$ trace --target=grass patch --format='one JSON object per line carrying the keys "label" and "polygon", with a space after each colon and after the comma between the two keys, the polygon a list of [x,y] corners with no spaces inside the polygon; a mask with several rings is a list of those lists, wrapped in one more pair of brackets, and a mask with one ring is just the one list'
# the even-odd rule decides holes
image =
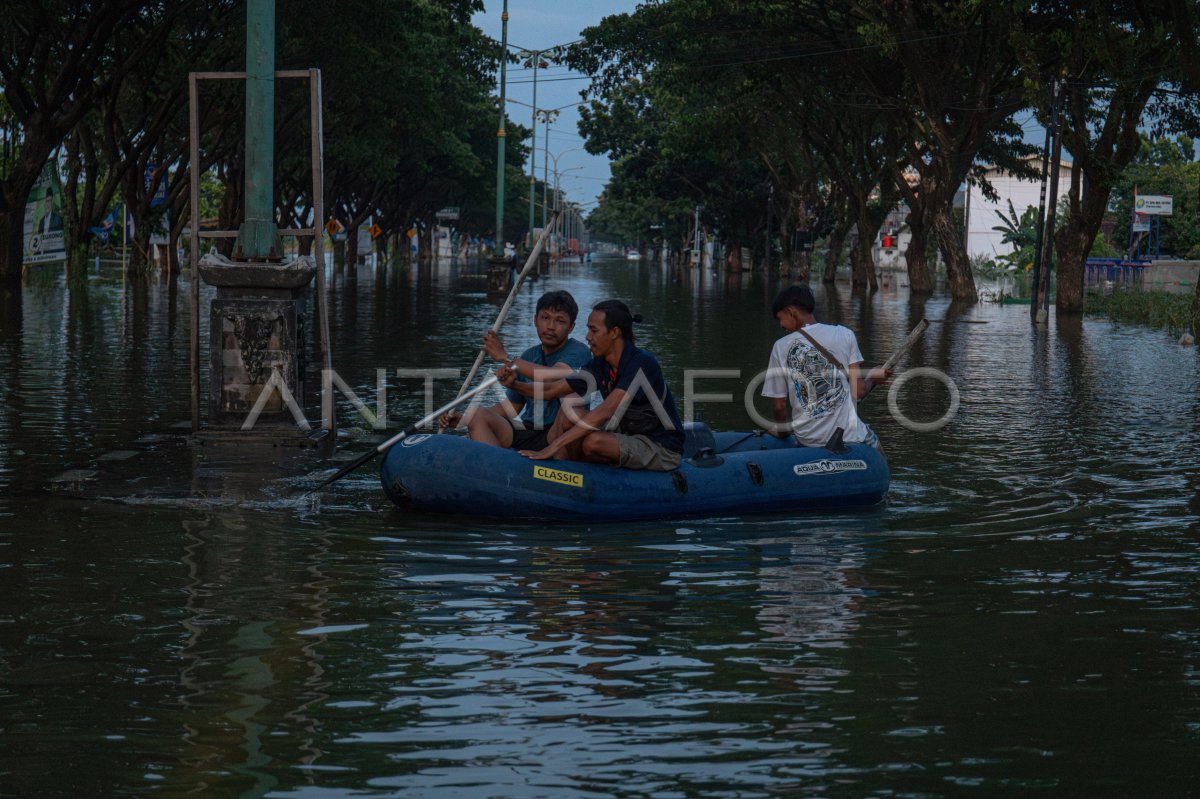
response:
{"label": "grass patch", "polygon": [[1170,334],[1178,336],[1193,329],[1193,294],[1173,294],[1168,292],[1115,290],[1108,295],[1093,291],[1086,294],[1084,306],[1086,314],[1104,316],[1114,321],[1134,323],[1160,329],[1165,328]]}

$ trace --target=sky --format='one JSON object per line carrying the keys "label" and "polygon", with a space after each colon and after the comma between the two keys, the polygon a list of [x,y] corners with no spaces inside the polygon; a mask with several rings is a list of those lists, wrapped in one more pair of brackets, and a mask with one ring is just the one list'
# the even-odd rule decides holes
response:
{"label": "sky", "polygon": [[[592,156],[582,149],[584,142],[578,131],[580,92],[588,86],[587,78],[562,66],[553,65],[538,71],[537,106],[543,109],[560,109],[558,119],[550,125],[549,145],[551,181],[556,162],[562,188],[567,198],[582,205],[585,214],[590,212],[610,175],[607,156]],[[634,11],[638,0],[508,0],[508,41],[510,49],[539,50],[576,41],[583,29],[596,24],[605,16]],[[532,124],[533,71],[520,64],[509,63],[507,70],[508,117],[528,127]],[[501,38],[501,16],[504,0],[485,0],[486,11],[474,15],[473,23],[498,42]],[[545,151],[544,124],[539,124],[537,134],[537,178],[542,179]]]}

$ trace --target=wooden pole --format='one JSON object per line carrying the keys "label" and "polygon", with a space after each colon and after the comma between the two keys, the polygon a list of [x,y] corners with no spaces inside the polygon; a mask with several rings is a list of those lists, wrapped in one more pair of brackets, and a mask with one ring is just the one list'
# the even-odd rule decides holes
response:
{"label": "wooden pole", "polygon": [[190,269],[191,281],[190,304],[190,358],[191,380],[191,427],[193,434],[199,430],[199,303],[199,286],[200,280],[198,266],[200,247],[199,174],[199,121],[197,73],[189,73],[189,140],[190,206],[191,235],[190,240]]}
{"label": "wooden pole", "polygon": [[[557,220],[557,211],[552,213],[547,227],[543,231],[512,287],[498,316],[490,329],[493,333],[499,330],[506,318],[517,293],[530,270],[537,262],[548,237],[549,232]],[[463,383],[458,393],[460,397],[466,392],[468,387],[474,379],[482,363],[486,351],[482,347],[466,379]]]}
{"label": "wooden pole", "polygon": [[[323,165],[323,140],[322,87],[320,70],[315,68],[308,71],[310,91],[310,112],[312,140],[311,148],[312,170],[314,256],[317,264],[316,283],[319,334],[322,368],[325,373],[332,373],[332,347],[330,337],[328,299],[326,295],[324,238]],[[328,432],[332,446],[336,446],[336,430],[337,420],[335,404],[331,401],[322,403],[326,407],[322,425]],[[322,387],[326,383],[322,374]]]}

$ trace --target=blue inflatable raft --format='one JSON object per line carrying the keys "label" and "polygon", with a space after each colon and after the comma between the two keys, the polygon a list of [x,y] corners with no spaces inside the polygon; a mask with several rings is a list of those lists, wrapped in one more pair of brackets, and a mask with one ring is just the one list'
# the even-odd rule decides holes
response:
{"label": "blue inflatable raft", "polygon": [[532,461],[511,450],[484,445],[460,436],[417,434],[388,449],[381,471],[382,488],[399,507],[470,516],[590,522],[776,512],[869,506],[881,502],[889,486],[888,463],[873,447],[860,444],[804,447],[760,433],[712,433],[704,424],[688,424],[684,463],[673,472],[637,471],[571,461]]}

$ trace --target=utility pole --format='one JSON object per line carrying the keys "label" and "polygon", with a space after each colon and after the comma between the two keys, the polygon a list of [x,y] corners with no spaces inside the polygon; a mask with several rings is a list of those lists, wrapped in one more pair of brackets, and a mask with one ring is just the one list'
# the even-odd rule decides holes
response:
{"label": "utility pole", "polygon": [[240,261],[281,261],[284,253],[274,220],[274,175],[275,35],[274,0],[249,0],[247,4],[246,49],[245,150],[245,217],[240,226],[234,248],[235,258]]}
{"label": "utility pole", "polygon": [[536,131],[538,119],[537,96],[537,84],[539,67],[546,66],[542,61],[542,51],[534,51],[529,54],[529,59],[525,65],[529,66],[532,62],[533,72],[533,91],[530,160],[528,225],[529,235],[528,245],[532,249],[534,238],[535,210],[536,168]]}
{"label": "utility pole", "polygon": [[1053,260],[1053,252],[1059,179],[1061,170],[1059,165],[1062,148],[1061,123],[1061,107],[1065,92],[1065,84],[1060,84],[1056,79],[1054,87],[1054,100],[1051,127],[1052,150],[1050,160],[1049,196],[1044,239],[1040,262],[1035,269],[1035,288],[1031,303],[1031,315],[1035,324],[1044,324],[1048,318],[1049,292],[1049,276]]}
{"label": "utility pole", "polygon": [[558,112],[555,110],[542,110],[542,117],[546,126],[545,131],[543,193],[542,226],[546,228],[547,216],[548,193],[549,179],[549,128],[551,123],[557,116]]}
{"label": "utility pole", "polygon": [[1034,268],[1031,292],[1031,322],[1036,324],[1039,320],[1040,296],[1043,267],[1043,249],[1052,250],[1052,229],[1048,241],[1045,235],[1046,212],[1047,179],[1052,162],[1054,169],[1052,181],[1051,200],[1052,204],[1050,214],[1052,219],[1056,202],[1057,178],[1059,170],[1056,156],[1052,161],[1051,150],[1055,147],[1060,101],[1058,86],[1056,80],[1051,83],[1051,119],[1046,131],[1041,178],[1041,184],[1035,244]]}
{"label": "utility pole", "polygon": [[506,136],[505,123],[507,44],[507,28],[509,16],[507,10],[508,0],[504,0],[502,15],[502,36],[500,62],[499,120],[497,134],[497,174],[495,244],[493,255],[503,257],[505,253],[505,241],[503,231],[505,181],[505,142]]}
{"label": "utility pole", "polygon": [[773,202],[773,182],[769,186],[769,190],[767,202],[766,217],[765,266],[765,273],[769,275],[771,268],[771,233]]}

